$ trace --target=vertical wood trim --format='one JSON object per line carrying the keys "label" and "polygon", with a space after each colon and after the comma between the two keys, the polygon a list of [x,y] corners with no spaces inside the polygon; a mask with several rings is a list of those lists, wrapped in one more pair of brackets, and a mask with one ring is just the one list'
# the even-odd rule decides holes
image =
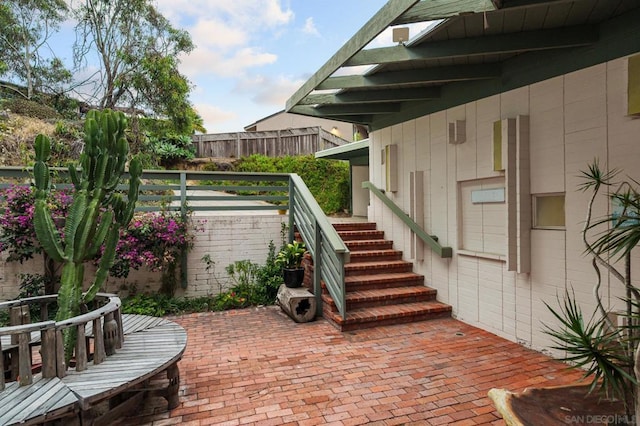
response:
{"label": "vertical wood trim", "polygon": [[96,365],[105,361],[106,355],[104,343],[104,338],[102,326],[102,322],[103,318],[100,317],[93,320],[94,351],[93,364]]}
{"label": "vertical wood trim", "polygon": [[[413,220],[420,228],[424,229],[424,171],[416,171],[414,172],[410,172],[410,215]],[[424,242],[411,231],[411,258],[420,261],[424,260]]]}
{"label": "vertical wood trim", "polygon": [[116,344],[116,349],[121,349],[124,342],[125,337],[124,335],[122,315],[121,307],[120,307],[115,311],[114,312],[114,320],[116,321],[118,333],[118,336]]}
{"label": "vertical wood trim", "polygon": [[640,115],[640,55],[635,55],[628,58],[628,82],[627,93],[628,97],[627,106],[628,111],[626,112],[630,115]]}
{"label": "vertical wood trim", "polygon": [[30,335],[30,331],[25,333],[20,333],[18,337],[19,337],[18,364],[19,362],[19,382],[21,386],[32,384],[31,354],[31,350],[29,345]]}
{"label": "vertical wood trim", "polygon": [[501,123],[502,157],[505,173],[507,221],[506,237],[507,271],[513,271],[517,270],[517,234],[518,212],[517,208],[518,192],[517,188],[516,139],[516,119],[504,119]]}
{"label": "vertical wood trim", "polygon": [[4,356],[2,350],[2,345],[0,340],[0,391],[2,391],[5,389],[4,368]]}
{"label": "vertical wood trim", "polygon": [[66,366],[64,348],[64,338],[63,333],[61,329],[56,329],[56,373],[58,378],[63,378],[66,374]]}
{"label": "vertical wood trim", "polygon": [[86,344],[85,323],[76,326],[77,334],[75,353],[76,363],[76,371],[80,372],[87,369],[87,353]]}
{"label": "vertical wood trim", "polygon": [[502,162],[502,150],[503,146],[502,139],[502,121],[496,121],[493,125],[493,142],[492,146],[493,158],[493,171],[499,171],[504,170],[504,166]]}
{"label": "vertical wood trim", "polygon": [[396,144],[385,145],[384,153],[385,175],[386,179],[385,186],[386,191],[391,192],[397,192],[398,170],[398,155],[397,153],[398,149]]}
{"label": "vertical wood trim", "polygon": [[42,375],[45,378],[51,378],[56,376],[56,345],[55,328],[49,328],[41,331],[41,339]]}
{"label": "vertical wood trim", "polygon": [[527,273],[531,272],[531,238],[532,216],[531,196],[530,187],[530,162],[529,139],[530,131],[529,120],[529,116],[519,115],[516,119],[517,132],[516,141],[517,171],[517,190],[518,194],[517,203],[517,273]]}

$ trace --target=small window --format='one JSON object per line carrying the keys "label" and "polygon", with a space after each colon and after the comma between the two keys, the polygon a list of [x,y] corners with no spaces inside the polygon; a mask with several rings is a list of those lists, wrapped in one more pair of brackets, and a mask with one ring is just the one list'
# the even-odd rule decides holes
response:
{"label": "small window", "polygon": [[554,229],[565,229],[565,194],[546,194],[544,195],[533,195],[533,213],[534,211],[533,224],[533,228]]}

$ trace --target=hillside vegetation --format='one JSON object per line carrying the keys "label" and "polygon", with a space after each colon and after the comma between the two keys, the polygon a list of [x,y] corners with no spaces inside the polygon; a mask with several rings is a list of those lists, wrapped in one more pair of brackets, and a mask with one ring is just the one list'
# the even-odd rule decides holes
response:
{"label": "hillside vegetation", "polygon": [[[72,119],[65,117],[53,107],[46,104],[29,101],[14,102],[5,98],[0,100],[0,166],[28,166],[34,163],[34,149],[33,144],[36,136],[41,133],[50,137],[52,142],[52,164],[63,167],[79,158],[83,145],[83,122],[78,115]],[[288,173],[296,173],[301,176],[327,214],[339,213],[349,208],[349,171],[347,163],[337,161],[317,160],[312,155],[271,158],[259,154],[226,163],[233,168],[229,171]],[[141,158],[145,169],[182,168],[201,168],[198,159],[191,161],[195,155],[189,136],[172,133],[170,123],[166,121],[143,118],[132,120],[128,135],[133,154]],[[214,162],[208,162],[207,170],[217,170]],[[67,111],[67,117],[74,115]]]}

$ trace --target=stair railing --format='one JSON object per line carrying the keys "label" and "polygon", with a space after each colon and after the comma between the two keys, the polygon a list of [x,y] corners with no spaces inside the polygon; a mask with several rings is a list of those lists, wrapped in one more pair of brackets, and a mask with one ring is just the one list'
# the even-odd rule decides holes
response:
{"label": "stair railing", "polygon": [[[161,202],[166,201],[170,203],[168,208],[185,214],[189,211],[289,210],[289,241],[293,240],[294,226],[299,230],[314,260],[314,292],[318,301],[318,314],[321,314],[321,280],[325,284],[343,318],[346,314],[344,274],[344,265],[349,262],[350,252],[329,221],[302,179],[296,174],[290,174],[161,170],[144,170],[142,178],[145,183],[141,188],[136,211],[159,211]],[[32,175],[32,169],[24,167],[0,167],[0,177],[27,185]],[[62,181],[68,177],[68,168],[52,168],[58,175],[58,179]],[[181,282],[186,286],[187,268],[187,256],[182,256],[183,261]],[[238,201],[256,201],[262,204],[240,205]],[[58,184],[57,188],[69,188],[72,184]],[[207,195],[206,191],[219,191],[223,194]],[[2,181],[0,188],[12,185]],[[241,195],[249,191],[251,195]],[[119,189],[127,190],[124,185]]]}
{"label": "stair railing", "polygon": [[350,261],[350,252],[333,226],[329,221],[302,179],[296,174],[291,174],[289,184],[289,241],[294,239],[294,225],[305,242],[314,262],[314,274],[313,279],[314,293],[317,300],[317,315],[322,315],[321,281],[324,283],[343,319],[346,317],[346,297],[344,265]]}
{"label": "stair railing", "polygon": [[408,215],[379,189],[372,183],[367,181],[362,183],[362,187],[368,189],[373,194],[377,196],[392,212],[396,216],[412,230],[418,238],[419,238],[429,246],[432,250],[434,252],[443,258],[452,258],[452,247],[444,247],[438,243],[438,239],[437,236],[430,235],[423,229]]}

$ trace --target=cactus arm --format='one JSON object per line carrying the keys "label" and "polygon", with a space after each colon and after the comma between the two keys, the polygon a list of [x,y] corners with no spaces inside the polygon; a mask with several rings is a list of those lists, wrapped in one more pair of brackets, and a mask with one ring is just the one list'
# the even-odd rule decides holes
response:
{"label": "cactus arm", "polygon": [[64,261],[65,258],[64,251],[59,234],[52,219],[48,208],[44,199],[41,198],[36,200],[35,204],[34,219],[34,226],[37,237],[46,253],[55,261],[60,262]]}
{"label": "cactus arm", "polygon": [[95,236],[90,242],[90,246],[86,254],[85,259],[92,259],[96,256],[106,237],[113,221],[113,211],[109,210],[104,212],[102,218]]}
{"label": "cactus arm", "polygon": [[119,228],[115,223],[110,228],[106,243],[104,252],[99,264],[99,266],[94,279],[88,290],[83,297],[83,302],[87,303],[93,299],[104,283],[115,258],[117,244],[119,240]]}
{"label": "cactus arm", "polygon": [[73,201],[67,215],[64,232],[65,232],[65,238],[66,256],[72,259],[74,257],[73,252],[74,247],[73,242],[74,237],[76,234],[77,229],[82,219],[87,206],[87,194],[86,190],[81,190],[76,192],[73,198]]}

